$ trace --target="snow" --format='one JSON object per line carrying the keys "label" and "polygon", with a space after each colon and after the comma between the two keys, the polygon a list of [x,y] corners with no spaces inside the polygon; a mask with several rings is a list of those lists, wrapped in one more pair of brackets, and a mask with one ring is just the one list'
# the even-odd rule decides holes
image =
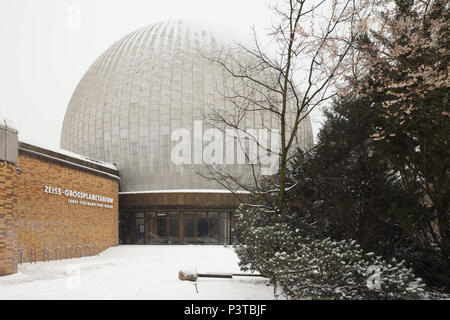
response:
{"label": "snow", "polygon": [[5,126],[10,129],[17,131],[19,131],[18,130],[14,122],[10,119],[2,116],[1,112],[0,114],[0,124],[1,126]]}
{"label": "snow", "polygon": [[24,143],[28,144],[44,149],[57,153],[68,156],[73,158],[91,163],[107,168],[112,169],[117,171],[118,169],[116,165],[106,162],[98,160],[91,159],[85,156],[75,153],[59,148],[48,147],[34,141],[29,140],[25,140],[21,138],[20,141]]}
{"label": "snow", "polygon": [[12,120],[8,118],[4,118],[4,122],[7,128],[17,131],[18,131],[18,129],[15,124]]}
{"label": "snow", "polygon": [[196,267],[194,266],[185,266],[179,270],[185,274],[185,275],[196,276],[197,276],[198,273]]}
{"label": "snow", "polygon": [[248,300],[254,299],[265,300],[274,299],[272,286],[267,286],[267,279],[255,277],[238,277],[231,279],[198,278],[197,284],[198,294],[193,282],[178,280],[178,271],[189,268],[200,273],[218,272],[223,273],[243,273],[239,270],[237,257],[232,247],[216,246],[151,246],[123,245],[117,247],[109,248],[98,256],[59,261],[41,262],[19,266],[19,273],[8,276],[0,277],[0,299],[127,299],[186,300],[206,299],[225,300]]}

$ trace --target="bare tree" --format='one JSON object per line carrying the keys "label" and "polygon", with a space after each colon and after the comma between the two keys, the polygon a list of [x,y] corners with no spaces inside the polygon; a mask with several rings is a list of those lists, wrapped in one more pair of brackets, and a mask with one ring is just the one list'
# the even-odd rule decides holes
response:
{"label": "bare tree", "polygon": [[[274,213],[279,221],[283,211],[286,194],[295,185],[287,185],[286,176],[290,157],[299,146],[306,153],[312,146],[312,137],[308,137],[310,113],[316,108],[323,105],[337,94],[342,77],[353,69],[355,54],[353,48],[358,35],[358,30],[363,30],[372,11],[373,3],[363,0],[288,0],[271,8],[275,14],[276,21],[272,24],[269,43],[265,45],[258,38],[253,29],[253,44],[249,46],[245,44],[236,44],[236,48],[218,51],[215,55],[207,54],[206,58],[220,65],[225,71],[224,86],[220,90],[227,106],[222,108],[211,107],[206,117],[211,125],[227,133],[227,128],[232,128],[239,132],[238,136],[246,139],[238,139],[241,150],[245,155],[249,168],[248,172],[251,179],[234,174],[223,166],[212,163],[208,164],[208,173],[201,173],[204,177],[215,180],[229,190],[243,189],[264,199],[270,194],[276,196],[276,204],[262,201],[260,206],[262,210]],[[275,155],[280,165],[275,179],[264,173],[261,165],[267,162],[267,155]],[[262,131],[248,129],[248,123],[254,124],[256,129],[267,129],[271,136],[275,132],[279,142],[272,138],[269,145],[261,142]],[[261,190],[260,182],[272,180],[274,187],[269,190]]]}

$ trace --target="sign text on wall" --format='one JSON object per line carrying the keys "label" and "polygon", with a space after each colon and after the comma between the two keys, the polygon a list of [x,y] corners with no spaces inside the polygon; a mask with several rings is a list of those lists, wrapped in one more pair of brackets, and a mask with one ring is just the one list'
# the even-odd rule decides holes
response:
{"label": "sign text on wall", "polygon": [[[57,196],[63,195],[69,198],[68,202],[72,204],[79,204],[88,206],[92,206],[108,208],[113,208],[113,198],[109,197],[92,194],[72,190],[53,187],[48,186],[44,186],[44,192],[48,194],[59,195]],[[88,202],[90,201],[97,201],[95,202]],[[100,201],[102,203],[96,203]]]}

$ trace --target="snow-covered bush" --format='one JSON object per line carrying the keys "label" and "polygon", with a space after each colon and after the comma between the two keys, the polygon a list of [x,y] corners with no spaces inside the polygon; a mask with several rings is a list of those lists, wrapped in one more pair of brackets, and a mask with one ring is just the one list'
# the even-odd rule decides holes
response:
{"label": "snow-covered bush", "polygon": [[236,225],[241,241],[244,245],[235,246],[236,252],[240,260],[239,265],[243,271],[255,271],[260,273],[273,280],[277,277],[277,270],[273,259],[277,253],[286,251],[288,247],[294,252],[292,233],[288,230],[284,224],[272,224],[270,215],[266,215],[255,208],[245,209],[241,206],[238,210],[239,215]]}
{"label": "snow-covered bush", "polygon": [[404,266],[403,262],[394,261],[387,262],[371,253],[365,253],[355,241],[346,240],[338,242],[328,239],[311,239],[305,233],[306,228],[293,230],[287,223],[271,223],[270,216],[254,208],[246,209],[240,207],[237,224],[243,244],[235,247],[240,260],[240,266],[243,271],[257,271],[271,279],[272,283],[289,299],[419,299],[423,297],[424,285],[421,279],[415,277],[412,271]]}
{"label": "snow-covered bush", "polygon": [[405,267],[403,262],[398,262],[394,259],[389,263],[371,253],[366,253],[353,241],[345,240],[338,242],[328,239],[300,242],[305,240],[299,238],[296,251],[289,254],[283,252],[275,255],[274,259],[279,271],[278,281],[287,297],[293,299],[307,298],[318,299],[419,299],[423,297],[424,285],[420,278],[416,278],[411,269]]}

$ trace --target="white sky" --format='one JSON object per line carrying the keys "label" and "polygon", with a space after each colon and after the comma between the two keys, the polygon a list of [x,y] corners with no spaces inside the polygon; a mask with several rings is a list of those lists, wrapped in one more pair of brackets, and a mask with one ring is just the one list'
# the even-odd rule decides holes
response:
{"label": "white sky", "polygon": [[[273,15],[267,6],[277,0],[37,0],[0,0],[0,114],[13,120],[18,128],[20,139],[53,148],[59,148],[61,127],[67,106],[73,92],[80,79],[97,57],[119,39],[130,32],[158,21],[182,18],[207,20],[229,26],[238,32],[245,34],[250,34],[250,28],[253,24],[262,38],[267,32]],[[74,29],[70,27],[71,7],[80,8],[80,28]],[[320,125],[316,121],[321,119],[317,110],[313,115],[313,126],[315,135]]]}

